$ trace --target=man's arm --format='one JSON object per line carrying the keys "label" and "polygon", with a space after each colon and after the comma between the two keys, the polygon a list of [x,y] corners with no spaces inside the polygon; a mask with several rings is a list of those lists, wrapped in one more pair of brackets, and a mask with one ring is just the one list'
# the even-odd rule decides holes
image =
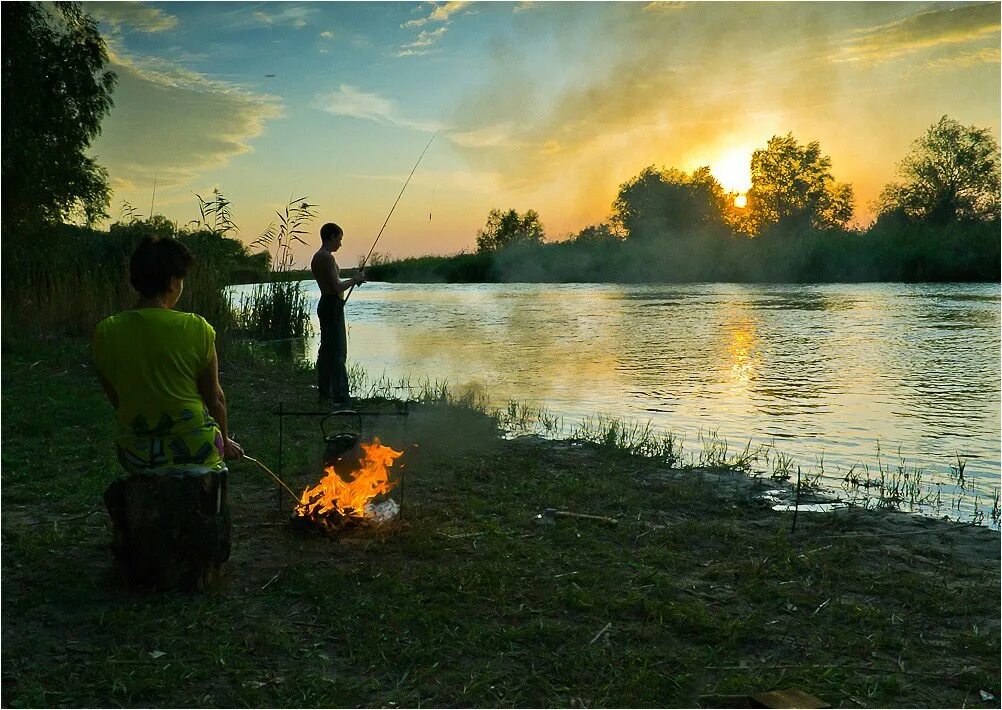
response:
{"label": "man's arm", "polygon": [[347,279],[341,280],[339,270],[332,255],[331,254],[330,265],[330,272],[332,283],[335,284],[335,289],[339,297],[343,297],[345,292],[349,289],[365,282],[364,273],[364,269],[360,269],[356,275]]}

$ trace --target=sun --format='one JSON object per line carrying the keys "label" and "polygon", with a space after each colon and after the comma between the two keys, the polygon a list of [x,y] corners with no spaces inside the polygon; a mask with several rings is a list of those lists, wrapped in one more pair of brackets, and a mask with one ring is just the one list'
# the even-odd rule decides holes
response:
{"label": "sun", "polygon": [[735,207],[742,209],[746,207],[747,203],[747,198],[745,194],[739,194],[735,196],[733,203]]}
{"label": "sun", "polygon": [[739,193],[734,202],[736,207],[745,207],[746,201],[744,194],[751,188],[751,175],[750,171],[751,155],[751,150],[742,148],[735,148],[722,153],[718,159],[710,163],[710,171],[727,192]]}

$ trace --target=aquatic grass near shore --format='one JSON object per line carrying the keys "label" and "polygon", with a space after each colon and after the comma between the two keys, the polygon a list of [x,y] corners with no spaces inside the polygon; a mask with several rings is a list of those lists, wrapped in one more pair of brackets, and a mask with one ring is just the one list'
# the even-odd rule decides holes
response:
{"label": "aquatic grass near shore", "polygon": [[256,286],[251,292],[242,294],[237,302],[232,305],[235,332],[242,337],[263,341],[300,339],[309,337],[313,332],[308,298],[302,289],[300,282],[291,281],[287,282],[273,282]]}
{"label": "aquatic grass near shore", "polygon": [[[415,382],[406,377],[394,379],[385,375],[372,379],[361,366],[354,364],[349,367],[349,378],[353,391],[366,398],[411,401],[421,403],[438,403],[467,408],[491,416],[501,432],[510,437],[532,435],[554,438],[563,436],[570,440],[595,444],[609,452],[655,459],[672,468],[727,470],[755,475],[754,464],[760,460],[768,464],[771,447],[765,446],[753,447],[750,441],[739,451],[732,453],[728,442],[714,431],[698,433],[701,449],[692,456],[685,457],[684,438],[671,431],[658,432],[650,422],[629,422],[602,414],[585,418],[568,430],[564,419],[545,408],[510,399],[503,408],[493,408],[487,395],[472,389],[454,390],[448,381],[422,379]],[[784,466],[789,466],[790,458],[778,453],[777,460]],[[804,482],[804,488],[816,482],[816,478]],[[783,477],[774,471],[772,477],[778,479]]]}
{"label": "aquatic grass near shore", "polygon": [[[848,505],[924,512],[951,519],[979,525],[986,524],[986,502],[992,500],[992,508],[987,511],[991,526],[997,528],[1002,520],[1002,508],[999,489],[995,488],[989,496],[965,478],[967,460],[957,453],[955,460],[949,467],[953,483],[940,482],[930,483],[927,479],[927,471],[917,466],[909,466],[899,448],[897,464],[885,463],[879,444],[876,455],[876,469],[872,470],[868,464],[854,465],[841,477],[841,488],[847,497],[844,501]],[[943,498],[943,487],[949,487],[950,501],[947,511]]]}
{"label": "aquatic grass near shore", "polygon": [[[309,302],[303,290],[301,280],[275,280],[257,286],[249,293],[244,293],[233,307],[237,332],[243,336],[258,340],[300,339],[313,334]],[[289,200],[282,211],[276,213],[279,222],[270,224],[261,236],[250,244],[250,248],[263,248],[269,253],[273,270],[280,274],[291,272],[294,264],[293,244],[307,245],[303,238],[307,233],[307,226],[316,219],[315,205],[308,202],[306,196]]]}
{"label": "aquatic grass near shore", "polygon": [[627,422],[603,415],[592,418],[586,418],[576,425],[570,434],[571,439],[596,444],[611,452],[617,452],[645,457],[661,461],[671,469],[683,464],[683,440],[670,431],[661,433],[654,430],[650,423]]}
{"label": "aquatic grass near shore", "polygon": [[[659,461],[669,468],[696,471],[728,471],[780,483],[798,479],[801,495],[829,498],[838,506],[919,512],[982,525],[998,528],[1002,519],[1002,495],[997,487],[990,495],[977,489],[966,476],[967,460],[959,454],[950,468],[954,484],[930,483],[927,470],[909,464],[899,450],[896,464],[887,463],[878,444],[875,470],[865,463],[852,465],[844,474],[837,466],[834,472],[827,470],[823,451],[811,467],[796,464],[793,457],[777,449],[775,443],[755,445],[750,440],[740,449],[732,449],[730,443],[715,430],[698,432],[696,449],[686,451],[684,435],[656,429],[651,422],[626,421],[602,414],[571,423],[547,408],[509,399],[502,408],[491,405],[489,396],[478,388],[457,388],[446,380],[391,378],[385,374],[372,379],[359,364],[348,366],[352,391],[365,398],[458,406],[492,417],[499,431],[508,438],[528,436],[583,442],[598,446],[611,455],[639,456]],[[943,486],[949,486],[950,506],[944,506]]]}

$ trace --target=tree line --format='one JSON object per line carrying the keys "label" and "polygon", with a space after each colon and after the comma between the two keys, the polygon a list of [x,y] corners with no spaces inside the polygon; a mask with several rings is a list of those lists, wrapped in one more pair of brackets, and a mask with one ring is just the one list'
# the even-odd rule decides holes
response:
{"label": "tree line", "polygon": [[394,280],[460,281],[860,281],[999,280],[1000,169],[998,144],[988,129],[964,125],[945,115],[916,140],[898,166],[896,179],[883,189],[875,205],[877,217],[868,228],[851,228],[855,199],[852,185],[835,181],[831,159],[816,141],[801,144],[791,133],[774,136],[750,157],[751,187],[738,207],[738,193],[727,192],[705,166],[690,172],[651,165],[620,185],[607,220],[586,227],[562,241],[548,242],[537,211],[493,210],[476,236],[477,254],[443,258],[429,257],[387,263],[371,270],[373,277]]}

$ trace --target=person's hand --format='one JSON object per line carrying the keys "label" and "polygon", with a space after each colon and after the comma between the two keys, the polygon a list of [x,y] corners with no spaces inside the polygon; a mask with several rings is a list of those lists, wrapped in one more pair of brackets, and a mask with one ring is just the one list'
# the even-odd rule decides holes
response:
{"label": "person's hand", "polygon": [[366,281],[364,266],[357,271],[356,276],[356,282],[360,285]]}
{"label": "person's hand", "polygon": [[224,444],[224,459],[233,460],[237,460],[243,458],[244,452],[241,446],[231,438],[227,437]]}

